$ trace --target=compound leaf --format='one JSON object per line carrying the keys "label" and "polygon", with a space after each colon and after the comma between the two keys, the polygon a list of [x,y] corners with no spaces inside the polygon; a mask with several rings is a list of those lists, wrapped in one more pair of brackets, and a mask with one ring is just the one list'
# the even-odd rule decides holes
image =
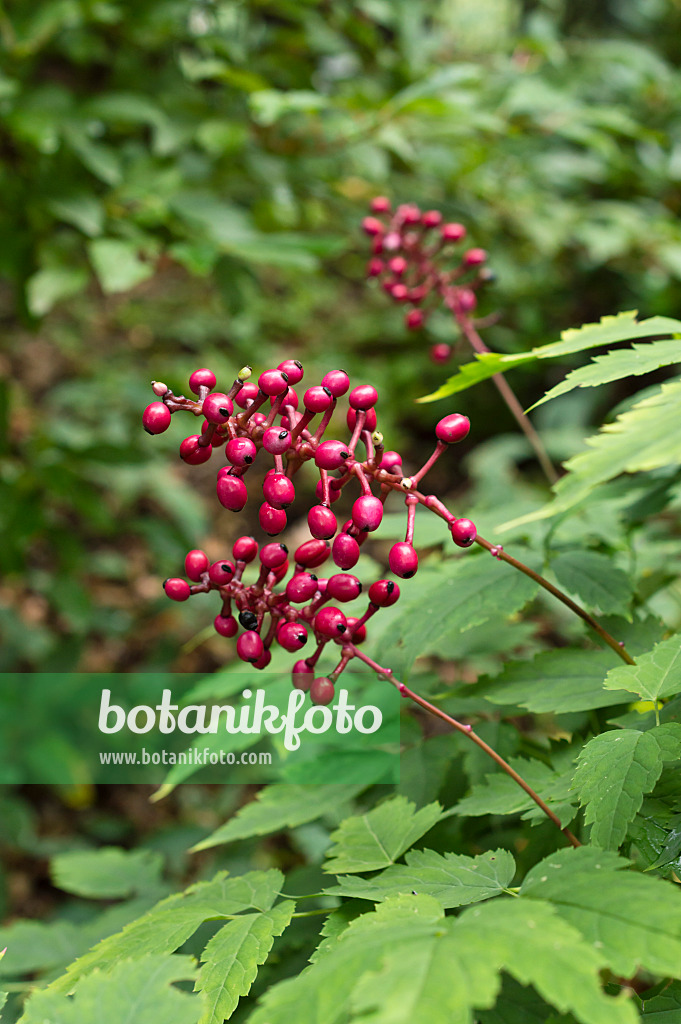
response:
{"label": "compound leaf", "polygon": [[439,802],[432,803],[417,811],[415,805],[404,797],[398,795],[384,802],[365,814],[347,818],[331,836],[334,845],[329,852],[324,869],[331,873],[352,873],[376,870],[392,864],[423,835],[444,816]]}
{"label": "compound leaf", "polygon": [[681,634],[676,634],[671,637],[658,643],[649,651],[639,656],[635,665],[624,665],[615,667],[608,672],[604,684],[608,688],[624,688],[638,694],[642,699],[655,701],[661,698],[668,697],[681,691]]}
{"label": "compound leaf", "polygon": [[[483,781],[473,786],[470,793],[455,806],[456,815],[475,817],[486,814],[518,814],[524,812],[531,818],[543,814],[531,797],[507,774],[500,772],[486,775]],[[570,793],[570,773],[558,773],[540,761],[517,757],[509,759],[509,763],[552,809],[565,825],[574,817],[573,803],[577,800]]]}
{"label": "compound leaf", "polygon": [[551,567],[561,587],[580,598],[589,608],[598,608],[604,614],[619,614],[629,618],[632,595],[632,588],[627,574],[613,564],[611,558],[597,552],[579,549],[560,554],[551,560]]}

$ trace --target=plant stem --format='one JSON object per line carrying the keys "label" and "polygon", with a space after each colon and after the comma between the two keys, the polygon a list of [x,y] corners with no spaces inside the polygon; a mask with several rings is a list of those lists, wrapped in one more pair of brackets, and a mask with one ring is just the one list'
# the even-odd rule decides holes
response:
{"label": "plant stem", "polygon": [[470,725],[459,722],[397,680],[390,669],[384,668],[367,656],[353,645],[349,645],[353,648],[354,655],[364,662],[378,674],[383,676],[396,687],[402,696],[407,697],[430,713],[440,718],[474,742],[508,774],[530,797],[565,836],[574,848],[582,844],[567,827],[563,827],[558,817],[532,788],[497,752],[475,733]]}

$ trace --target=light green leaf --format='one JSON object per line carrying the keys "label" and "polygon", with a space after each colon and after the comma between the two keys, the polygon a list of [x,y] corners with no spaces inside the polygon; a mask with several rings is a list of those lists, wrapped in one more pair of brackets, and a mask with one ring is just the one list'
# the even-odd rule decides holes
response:
{"label": "light green leaf", "polygon": [[113,965],[107,973],[96,971],[77,982],[72,998],[52,989],[37,991],[27,1003],[21,1024],[86,1024],[101,1024],[102,1020],[143,1024],[197,1024],[201,1010],[201,1003],[197,997],[173,987],[173,982],[195,980],[196,966],[192,957],[141,955],[134,959],[125,959]]}
{"label": "light green leaf", "polygon": [[[9,994],[3,991],[0,991],[0,1012],[6,1003]],[[0,1013],[0,1019],[2,1019],[2,1014]]]}
{"label": "light green leaf", "polygon": [[71,922],[66,921],[44,922],[24,919],[16,921],[0,929],[0,948],[8,948],[5,956],[0,959],[0,977],[13,977],[19,975],[29,974],[58,967],[76,955],[83,947],[79,940],[78,927]]}
{"label": "light green leaf", "polygon": [[[644,794],[651,792],[662,771],[663,763],[663,752],[656,738],[656,729],[645,732],[623,729],[603,733],[591,739],[582,749],[579,755],[572,785],[579,796],[580,804],[586,808],[585,822],[592,825],[590,840],[593,844],[604,849],[617,849],[624,840],[628,825],[640,809]],[[681,725],[675,724],[677,731],[677,756],[681,755]]]}
{"label": "light green leaf", "polygon": [[272,947],[275,936],[280,936],[290,921],[296,905],[291,901],[284,901],[269,911],[256,914],[246,914],[224,925],[207,944],[201,957],[202,965],[194,990],[202,993],[203,1011],[200,1018],[200,1024],[220,1024],[231,1016],[241,997],[247,995],[257,975],[258,966],[264,963]]}
{"label": "light green leaf", "polygon": [[550,856],[531,869],[521,887],[521,896],[550,901],[560,915],[583,934],[587,942],[599,952],[612,970],[623,977],[630,977],[641,968],[655,973],[677,977],[681,974],[681,893],[677,887],[661,879],[624,869],[628,862],[614,853],[587,847],[564,849]]}
{"label": "light green leaf", "polygon": [[221,844],[290,829],[324,816],[332,807],[341,809],[347,804],[365,787],[361,785],[337,785],[317,786],[277,784],[261,789],[254,800],[240,809],[237,814],[208,837],[194,846],[191,851],[196,852]]}
{"label": "light green leaf", "polygon": [[561,587],[579,598],[591,608],[597,608],[604,614],[619,614],[630,619],[630,607],[632,596],[632,588],[627,574],[615,566],[610,558],[597,552],[581,549],[577,549],[560,554],[551,560],[550,565]]}
{"label": "light green leaf", "polygon": [[253,91],[249,97],[249,105],[255,121],[261,125],[270,126],[274,124],[288,113],[302,113],[309,114],[316,113],[328,106],[330,102],[329,98],[319,93],[308,90],[293,90],[283,91],[272,89]]}
{"label": "light green leaf", "polygon": [[[529,819],[544,814],[532,799],[510,776],[503,772],[485,775],[484,780],[472,787],[470,794],[457,803],[454,809],[457,815],[474,817],[489,814],[518,814],[524,812]],[[552,809],[565,825],[574,817],[573,805],[577,797],[570,794],[571,773],[558,773],[540,761],[517,757],[509,759],[509,763]]]}
{"label": "light green leaf", "polygon": [[38,271],[28,279],[26,286],[26,296],[28,308],[32,315],[38,317],[43,316],[51,310],[57,302],[70,297],[81,291],[86,286],[88,279],[88,272],[82,267],[50,266]]}
{"label": "light green leaf", "polygon": [[406,854],[406,865],[393,865],[370,879],[342,879],[340,884],[324,891],[330,894],[382,902],[391,897],[415,892],[420,895],[429,895],[436,899],[445,910],[485,900],[499,894],[510,884],[515,872],[515,861],[509,852],[500,849],[472,857],[451,853],[439,854],[432,850],[412,851]]}
{"label": "light green leaf", "polygon": [[86,193],[83,193],[52,201],[48,204],[51,211],[56,217],[76,227],[89,237],[95,237],[102,232],[104,221],[104,208],[101,202],[93,195]]}
{"label": "light green leaf", "polygon": [[652,650],[638,657],[636,665],[624,665],[615,667],[608,672],[604,682],[606,688],[625,688],[639,695],[642,699],[655,701],[661,698],[668,697],[681,691],[681,634],[677,634],[655,645]]}
{"label": "light green leaf", "polygon": [[147,850],[128,851],[115,847],[108,847],[99,850],[73,851],[58,855],[51,861],[50,870],[53,883],[56,887],[82,897],[98,899],[117,899],[127,897],[136,892],[141,893],[158,886],[164,860],[160,854]]}
{"label": "light green leaf", "polygon": [[108,294],[129,290],[153,276],[155,268],[153,263],[143,261],[139,254],[139,248],[134,242],[111,238],[100,238],[91,242],[88,247],[89,255],[103,291]]}
{"label": "light green leaf", "polygon": [[330,873],[352,873],[376,870],[392,864],[423,835],[444,816],[440,804],[436,802],[428,805],[417,811],[414,804],[403,796],[395,796],[365,814],[346,819],[331,836],[334,846],[330,849],[324,870]]}

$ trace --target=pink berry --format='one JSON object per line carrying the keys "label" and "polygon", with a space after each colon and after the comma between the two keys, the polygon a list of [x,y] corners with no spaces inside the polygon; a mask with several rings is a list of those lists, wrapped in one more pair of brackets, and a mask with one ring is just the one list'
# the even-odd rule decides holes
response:
{"label": "pink berry", "polygon": [[367,263],[366,273],[368,277],[378,277],[384,271],[384,262],[378,257],[374,257]]}
{"label": "pink berry", "polygon": [[465,518],[460,518],[451,523],[450,530],[452,538],[457,545],[464,548],[471,546],[474,542],[477,536],[477,531],[474,523],[470,520]]}
{"label": "pink berry", "polygon": [[[298,395],[293,387],[288,387],[281,402],[281,406],[289,405],[297,410],[299,403]],[[277,399],[277,395],[270,398],[270,403],[272,406]]]}
{"label": "pink berry", "polygon": [[202,412],[206,419],[211,423],[220,425],[226,422],[233,413],[233,404],[232,400],[228,395],[219,393],[212,393],[205,398],[202,407]]}
{"label": "pink berry", "polygon": [[[340,490],[331,486],[331,480],[329,483],[329,500],[332,505],[342,495]],[[323,500],[324,491],[322,482],[321,480],[317,482],[315,493],[319,503]]]}
{"label": "pink berry", "polygon": [[358,498],[354,503],[352,509],[352,521],[357,528],[362,531],[373,532],[380,526],[383,516],[383,504],[380,499],[374,496],[365,495]]}
{"label": "pink berry", "polygon": [[466,234],[466,229],[462,224],[454,222],[443,224],[441,228],[441,234],[444,240],[450,242],[457,242],[464,238]]}
{"label": "pink berry", "polygon": [[241,660],[252,663],[257,662],[264,652],[264,647],[263,642],[259,634],[253,631],[248,631],[241,634],[237,641],[237,655]]}
{"label": "pink berry", "polygon": [[365,233],[370,236],[374,236],[381,235],[384,231],[384,226],[381,221],[374,217],[365,217],[362,222],[362,227]]}
{"label": "pink berry", "polygon": [[442,221],[442,214],[436,210],[430,210],[423,213],[421,220],[424,227],[430,229],[439,226]]}
{"label": "pink berry", "polygon": [[291,445],[291,436],[288,430],[275,427],[271,427],[266,430],[262,439],[265,450],[271,454],[280,455],[286,452]]}
{"label": "pink berry", "polygon": [[277,370],[284,372],[287,376],[289,385],[294,386],[302,380],[304,372],[302,363],[294,359],[288,359],[278,364]]}
{"label": "pink berry", "polygon": [[245,409],[257,396],[259,392],[258,386],[254,383],[245,383],[237,393],[234,400],[240,408]]}
{"label": "pink berry", "polygon": [[328,677],[319,677],[314,679],[310,687],[310,696],[313,704],[321,706],[328,705],[333,701],[335,694],[335,690],[334,685]]}
{"label": "pink berry", "polygon": [[276,472],[270,472],[266,476],[263,482],[263,494],[267,502],[276,509],[284,509],[290,506],[295,498],[295,486],[290,478],[288,478],[285,474]]}
{"label": "pink berry", "polygon": [[192,373],[189,379],[189,387],[194,394],[199,394],[200,387],[207,387],[209,390],[215,387],[216,381],[215,375],[211,370],[203,368],[197,370]]}
{"label": "pink berry", "polygon": [[379,580],[372,584],[369,589],[369,599],[371,603],[380,607],[388,607],[394,604],[399,599],[400,593],[400,588],[394,581],[388,580]]}
{"label": "pink berry", "polygon": [[190,596],[190,586],[185,580],[178,578],[169,578],[164,581],[163,586],[167,597],[175,601],[181,602],[187,600]]}
{"label": "pink berry", "polygon": [[378,393],[375,387],[368,385],[360,385],[356,387],[351,391],[348,399],[350,407],[356,410],[367,410],[374,407],[378,400]]}
{"label": "pink berry", "polygon": [[183,440],[180,446],[180,456],[187,464],[194,465],[198,465],[204,463],[210,459],[212,452],[212,446],[209,444],[203,445],[199,444],[200,439],[199,435],[191,435]]}
{"label": "pink berry", "polygon": [[423,327],[425,320],[425,315],[423,311],[419,309],[412,309],[405,315],[405,323],[407,328],[411,330],[417,330]]}
{"label": "pink berry", "polygon": [[287,514],[283,509],[275,508],[266,501],[260,506],[259,513],[259,523],[264,532],[269,536],[275,536],[282,532],[286,527],[287,523]]}
{"label": "pink berry", "polygon": [[276,396],[285,392],[288,387],[288,375],[283,371],[276,369],[263,371],[258,380],[258,385],[260,390],[269,396]]}
{"label": "pink berry", "polygon": [[330,577],[327,584],[327,591],[333,599],[344,603],[355,599],[362,593],[362,585],[359,579],[353,575],[345,574],[337,574]]}
{"label": "pink berry", "polygon": [[254,537],[250,536],[241,536],[233,544],[232,552],[234,559],[248,564],[254,560],[258,552],[258,545]]}
{"label": "pink berry", "polygon": [[452,347],[445,343],[435,343],[430,349],[429,355],[432,361],[437,364],[443,364],[450,360],[452,352]]}
{"label": "pink berry", "polygon": [[401,472],[402,466],[402,459],[399,453],[394,451],[386,451],[381,459],[380,468],[390,473],[397,473]]}
{"label": "pink berry", "polygon": [[159,434],[165,431],[171,423],[171,413],[167,406],[162,402],[152,402],[144,411],[142,419],[144,429],[151,435]]}
{"label": "pink berry", "polygon": [[398,207],[397,213],[402,219],[403,223],[410,225],[414,225],[420,223],[421,219],[421,212],[419,208],[416,204],[403,204]]}
{"label": "pink berry", "polygon": [[254,668],[260,670],[264,669],[268,666],[272,659],[272,655],[270,650],[263,650],[263,652],[258,659],[252,663]]}
{"label": "pink berry", "polygon": [[406,259],[400,255],[389,260],[388,266],[390,271],[398,277],[402,275],[406,270],[408,265]]}
{"label": "pink berry", "polygon": [[337,522],[336,517],[330,509],[322,505],[316,505],[309,510],[307,519],[310,532],[314,538],[318,539],[327,540],[335,535],[337,528]]}
{"label": "pink berry", "polygon": [[345,443],[338,440],[328,440],[319,445],[315,453],[315,463],[318,468],[329,470],[335,470],[343,466],[351,454]]}
{"label": "pink berry", "polygon": [[[377,424],[377,418],[375,409],[371,408],[366,411],[364,423],[364,429],[371,431],[375,431]],[[357,419],[357,411],[353,408],[348,408],[346,415],[346,422],[349,429],[353,432]]]}
{"label": "pink berry", "polygon": [[333,395],[329,389],[320,385],[309,388],[304,394],[303,399],[303,403],[306,410],[313,413],[318,413],[326,411],[330,406],[333,400]]}
{"label": "pink berry", "polygon": [[266,415],[259,412],[255,412],[251,417],[250,422],[254,425],[258,426],[262,426],[266,423],[267,419]]}
{"label": "pink berry", "polygon": [[234,565],[230,562],[225,560],[220,560],[211,565],[209,571],[209,577],[212,583],[218,586],[224,586],[231,582],[234,575],[235,569]]}
{"label": "pink berry", "polygon": [[330,391],[334,398],[340,397],[348,391],[350,382],[348,374],[343,370],[334,370],[326,373],[322,380],[322,386]]}
{"label": "pink berry", "polygon": [[455,310],[461,313],[469,313],[474,311],[477,305],[477,298],[474,291],[469,288],[459,288],[455,290],[454,301],[454,306]]}
{"label": "pink berry", "polygon": [[226,474],[218,478],[216,488],[218,498],[221,504],[227,509],[234,512],[240,512],[244,507],[248,498],[246,487],[242,480],[238,477]]}
{"label": "pink berry", "polygon": [[240,468],[252,464],[257,453],[257,449],[253,441],[248,438],[232,438],[227,444],[225,450],[225,456],[232,465]]}
{"label": "pink berry", "polygon": [[290,652],[296,652],[304,647],[308,638],[308,633],[306,628],[302,623],[294,622],[286,622],[281,625],[277,632],[277,641],[284,649]]}
{"label": "pink berry", "polygon": [[366,640],[367,634],[366,625],[362,624],[358,628],[359,618],[354,616],[347,616],[348,633],[353,644],[359,645]]}
{"label": "pink berry", "polygon": [[327,541],[317,539],[305,542],[296,549],[294,557],[296,563],[308,569],[313,569],[323,564],[328,558],[331,552],[330,546]]}
{"label": "pink berry", "polygon": [[263,565],[270,569],[275,569],[281,566],[287,560],[288,548],[283,543],[273,542],[264,546],[260,552],[260,560]]}
{"label": "pink berry", "polygon": [[207,554],[201,550],[195,549],[188,552],[185,558],[185,572],[188,578],[194,582],[199,582],[202,574],[209,569],[210,564]]}
{"label": "pink berry", "polygon": [[389,565],[390,569],[393,573],[401,578],[407,579],[414,576],[418,567],[418,556],[412,545],[406,542],[398,542],[391,547],[389,554]]}
{"label": "pink berry", "polygon": [[236,635],[238,631],[238,624],[236,619],[232,616],[217,615],[214,620],[214,627],[217,633],[224,637],[230,638]]}
{"label": "pink berry", "polygon": [[271,570],[271,573],[274,579],[274,583],[278,583],[287,575],[289,568],[289,561],[287,557],[282,564]]}
{"label": "pink berry", "polygon": [[394,251],[399,249],[402,244],[402,238],[401,233],[394,231],[388,233],[383,237],[382,242],[383,248],[387,251]]}
{"label": "pink berry", "polygon": [[292,681],[293,687],[308,692],[314,679],[314,673],[305,660],[302,659],[295,662],[292,671]]}
{"label": "pink berry", "polygon": [[464,439],[470,431],[470,420],[466,416],[457,413],[453,413],[440,420],[436,426],[435,432],[438,440],[449,444],[458,442]]}
{"label": "pink berry", "polygon": [[287,600],[292,603],[303,603],[312,599],[317,592],[318,588],[318,582],[317,578],[314,574],[306,572],[298,572],[288,582],[286,586],[285,595]]}
{"label": "pink berry", "polygon": [[465,252],[463,256],[463,263],[468,266],[477,266],[485,262],[488,254],[483,248],[473,248]]}
{"label": "pink berry", "polygon": [[360,553],[359,545],[356,539],[345,532],[337,535],[333,542],[332,551],[332,557],[335,564],[342,570],[347,570],[353,568],[359,559]]}
{"label": "pink berry", "polygon": [[360,531],[355,525],[351,519],[347,519],[342,526],[341,531],[344,534],[348,534],[356,540],[360,546],[365,542],[368,536],[368,531]]}
{"label": "pink berry", "polygon": [[398,283],[393,285],[390,291],[392,298],[399,302],[403,302],[409,300],[409,290],[406,284]]}
{"label": "pink berry", "polygon": [[377,196],[371,202],[370,207],[373,213],[382,214],[389,213],[391,209],[391,204],[389,198],[382,196]]}
{"label": "pink berry", "polygon": [[347,621],[345,615],[340,609],[328,606],[319,610],[315,616],[313,623],[314,631],[323,636],[329,638],[340,638],[347,630]]}

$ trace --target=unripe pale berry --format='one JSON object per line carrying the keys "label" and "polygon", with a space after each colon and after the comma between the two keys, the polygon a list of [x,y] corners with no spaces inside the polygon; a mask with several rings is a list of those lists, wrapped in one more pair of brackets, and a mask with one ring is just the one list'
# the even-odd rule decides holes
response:
{"label": "unripe pale berry", "polygon": [[[340,489],[332,487],[330,480],[329,485],[329,500],[332,505],[342,495]],[[320,503],[323,500],[324,494],[323,482],[321,480],[317,482],[315,492],[317,498]]]}
{"label": "unripe pale berry", "polygon": [[295,498],[295,486],[290,478],[283,474],[275,471],[267,474],[263,482],[263,494],[267,502],[275,508],[286,508],[290,506]]}
{"label": "unripe pale berry", "polygon": [[266,430],[262,439],[265,450],[271,454],[280,455],[286,452],[291,445],[291,436],[289,430],[278,427],[271,427]]}
{"label": "unripe pale berry", "polygon": [[199,582],[201,578],[201,574],[205,572],[209,569],[210,563],[207,554],[200,549],[195,549],[188,552],[185,558],[185,572],[188,578],[194,582]]}
{"label": "unripe pale berry", "polygon": [[423,311],[419,309],[412,309],[405,315],[405,324],[408,329],[415,330],[422,328],[425,322],[425,315]]}
{"label": "unripe pale berry", "polygon": [[388,580],[378,580],[370,586],[368,594],[371,603],[380,607],[388,607],[394,604],[399,599],[400,593],[400,588],[394,581]]}
{"label": "unripe pale berry", "polygon": [[287,600],[292,603],[303,603],[312,599],[317,592],[318,588],[318,582],[317,578],[314,574],[306,572],[301,572],[295,574],[288,582],[286,586],[285,595]]}
{"label": "unripe pale berry", "polygon": [[337,522],[336,517],[330,509],[322,505],[316,505],[309,510],[307,519],[310,532],[314,538],[318,539],[327,540],[335,535],[337,528]]}
{"label": "unripe pale berry", "polygon": [[361,531],[373,532],[380,526],[383,515],[383,505],[379,498],[369,495],[365,495],[360,497],[354,502],[351,513],[353,524]]}
{"label": "unripe pale berry", "polygon": [[378,196],[371,201],[370,208],[373,213],[382,214],[389,213],[391,209],[391,201],[386,197],[382,196]]}
{"label": "unripe pale berry", "polygon": [[275,396],[284,393],[288,387],[288,375],[283,371],[276,369],[271,369],[263,372],[260,376],[258,380],[259,389],[265,394],[269,396]]}
{"label": "unripe pale berry", "polygon": [[344,603],[355,599],[362,593],[362,585],[359,579],[353,575],[345,574],[337,574],[328,578],[327,587],[327,591],[333,599]]}
{"label": "unripe pale berry", "polygon": [[457,413],[453,413],[440,420],[436,426],[435,432],[438,439],[448,444],[455,443],[464,439],[470,431],[470,420],[466,416]]}
{"label": "unripe pale berry", "polygon": [[147,433],[153,435],[162,433],[167,429],[171,421],[171,413],[167,406],[162,402],[155,402],[147,406],[142,417],[143,426]]}
{"label": "unripe pale berry", "polygon": [[340,569],[345,570],[350,569],[356,565],[360,555],[360,550],[359,545],[355,538],[346,533],[342,533],[337,535],[333,542],[332,551],[332,557],[334,562]]}
{"label": "unripe pale berry", "polygon": [[311,569],[315,568],[323,564],[328,558],[331,552],[330,544],[324,540],[317,539],[304,542],[296,549],[294,557],[296,563],[306,568]]}
{"label": "unripe pale berry", "polygon": [[308,692],[314,679],[314,671],[309,667],[303,658],[294,663],[292,671],[292,683],[293,687]]}
{"label": "unripe pale berry", "polygon": [[348,391],[350,382],[348,374],[343,370],[333,370],[326,373],[322,380],[322,386],[328,389],[335,398],[341,397]]}
{"label": "unripe pale berry", "polygon": [[315,463],[318,468],[329,470],[335,470],[343,466],[351,454],[345,443],[338,440],[328,440],[319,445],[315,453]]}
{"label": "unripe pale berry", "polygon": [[393,573],[401,578],[407,579],[414,576],[418,567],[418,557],[416,552],[412,545],[407,542],[399,542],[393,545],[389,553],[389,565],[390,569]]}
{"label": "unripe pale berry", "polygon": [[224,637],[230,638],[236,635],[238,631],[238,624],[236,619],[230,615],[229,616],[217,615],[214,620],[214,627],[217,633]]}
{"label": "unripe pale berry", "polygon": [[233,412],[233,403],[231,398],[225,394],[219,393],[212,393],[206,397],[202,405],[202,412],[206,419],[211,423],[219,425],[225,423]]}
{"label": "unripe pale berry", "polygon": [[190,586],[185,580],[178,578],[169,578],[164,581],[163,586],[166,596],[175,601],[181,602],[187,600],[190,595]]}
{"label": "unripe pale berry", "polygon": [[335,694],[335,690],[334,685],[328,677],[319,677],[314,679],[310,687],[310,696],[313,704],[321,706],[328,705],[333,701]]}
{"label": "unripe pale berry", "polygon": [[394,451],[385,451],[381,460],[380,468],[392,473],[396,473],[401,472],[402,464],[402,459],[399,453]]}
{"label": "unripe pale berry", "polygon": [[394,251],[400,248],[402,244],[402,235],[398,232],[394,231],[386,234],[382,239],[382,247],[387,251]]}
{"label": "unripe pale berry", "polygon": [[481,248],[473,248],[465,252],[463,256],[463,263],[468,266],[477,266],[485,262],[487,258],[487,252]]}
{"label": "unripe pale berry", "polygon": [[248,498],[246,487],[242,480],[238,477],[226,474],[219,477],[217,481],[216,488],[217,496],[221,504],[227,509],[234,512],[240,512],[244,507]]}
{"label": "unripe pale berry", "polygon": [[[375,431],[377,424],[377,417],[375,409],[371,408],[366,411],[364,423],[364,429],[371,431]],[[357,419],[357,411],[351,407],[347,409],[346,418],[346,422],[349,429],[353,432]]]}
{"label": "unripe pale berry", "polygon": [[204,368],[196,370],[192,373],[189,379],[189,387],[194,394],[199,394],[200,387],[207,387],[209,390],[215,387],[216,381],[215,373],[208,369]]}
{"label": "unripe pale berry", "polygon": [[240,408],[245,409],[257,396],[259,392],[259,389],[257,385],[253,383],[245,383],[236,395],[234,400]]}
{"label": "unripe pale berry", "polygon": [[237,641],[237,654],[240,659],[247,662],[253,663],[257,662],[264,652],[264,647],[263,642],[259,634],[253,631],[249,631],[240,635]]}
{"label": "unripe pale berry", "polygon": [[326,411],[330,406],[333,400],[333,396],[330,390],[320,385],[316,385],[306,390],[303,397],[303,403],[306,410],[313,413],[320,413]]}
{"label": "unripe pale berry", "polygon": [[452,352],[452,347],[445,343],[437,343],[431,347],[429,353],[432,361],[437,364],[441,364],[446,363],[450,359]]}
{"label": "unripe pale berry", "polygon": [[274,507],[265,501],[260,507],[259,512],[259,522],[261,527],[266,534],[270,536],[275,536],[282,532],[286,527],[287,523],[287,513],[282,509]]}
{"label": "unripe pale berry", "polygon": [[260,560],[263,565],[270,569],[275,569],[281,566],[287,560],[288,548],[283,543],[273,542],[264,546],[260,552]]}
{"label": "unripe pale berry", "polygon": [[278,364],[277,369],[287,374],[289,385],[293,386],[302,380],[304,373],[302,363],[294,359],[288,359]]}
{"label": "unripe pale berry", "polygon": [[218,586],[223,586],[231,582],[235,571],[235,567],[231,562],[224,560],[220,560],[211,565],[209,571],[209,577],[212,583]]}
{"label": "unripe pale berry", "polygon": [[375,387],[367,384],[357,386],[350,392],[348,400],[351,407],[357,410],[366,410],[374,407],[378,399],[378,393]]}
{"label": "unripe pale berry", "polygon": [[258,544],[254,537],[250,536],[242,536],[235,541],[233,545],[232,552],[234,559],[242,562],[249,563],[254,560],[258,552]]}
{"label": "unripe pale berry", "polygon": [[202,464],[210,459],[212,452],[212,447],[210,444],[204,445],[199,444],[199,435],[191,435],[183,440],[179,450],[180,456],[187,464],[194,465]]}
{"label": "unripe pale berry", "polygon": [[359,618],[354,616],[347,616],[348,633],[352,642],[357,645],[363,643],[366,639],[367,634],[366,625],[362,624],[358,629]]}
{"label": "unripe pale berry", "polygon": [[281,625],[277,632],[277,641],[284,649],[290,652],[296,652],[304,647],[308,639],[308,633],[306,628],[302,623],[294,622],[286,622]]}
{"label": "unripe pale berry", "polygon": [[347,630],[347,621],[345,615],[340,609],[326,606],[320,609],[314,617],[313,626],[315,631],[321,635],[328,638],[340,638]]}
{"label": "unripe pale berry", "polygon": [[240,437],[231,439],[227,444],[225,450],[225,456],[232,465],[240,468],[252,464],[257,453],[257,449],[253,441],[248,438]]}
{"label": "unripe pale berry", "polygon": [[460,518],[451,523],[450,530],[452,538],[457,545],[464,548],[472,545],[477,537],[477,531],[475,525],[471,520],[464,518]]}
{"label": "unripe pale berry", "polygon": [[442,224],[441,230],[441,234],[444,240],[450,242],[457,242],[464,238],[466,234],[466,229],[462,224],[454,222]]}

